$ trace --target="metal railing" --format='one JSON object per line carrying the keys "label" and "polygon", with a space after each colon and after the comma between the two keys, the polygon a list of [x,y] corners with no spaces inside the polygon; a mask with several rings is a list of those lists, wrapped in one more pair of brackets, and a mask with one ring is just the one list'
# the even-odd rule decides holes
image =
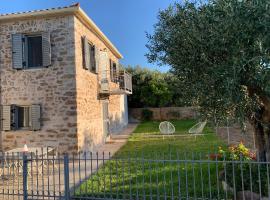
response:
{"label": "metal railing", "polygon": [[21,156],[14,154],[2,158],[1,162],[0,199],[14,198],[27,200],[28,199],[249,199],[261,199],[270,197],[269,162],[261,162],[252,160],[248,161],[241,161],[218,160],[218,157],[210,159],[210,155],[198,154],[175,153],[146,155],[142,154],[128,154],[125,156],[117,156],[111,157],[110,153],[83,153],[76,155],[53,155],[49,157],[40,157],[33,155],[25,155]]}
{"label": "metal railing", "polygon": [[132,78],[131,74],[130,74],[124,70],[125,71],[120,71],[119,74],[119,83],[120,89],[121,89],[125,90],[128,94],[132,94]]}
{"label": "metal railing", "polygon": [[[110,71],[106,70],[108,71],[102,71],[100,77],[100,93],[117,94],[132,94],[132,78],[131,74],[130,74],[124,70],[122,70],[116,73],[117,72],[110,74]],[[109,84],[109,80],[111,80],[111,82],[113,82],[117,84],[119,84],[118,88],[110,88]],[[111,76],[113,76],[108,79],[109,74]]]}

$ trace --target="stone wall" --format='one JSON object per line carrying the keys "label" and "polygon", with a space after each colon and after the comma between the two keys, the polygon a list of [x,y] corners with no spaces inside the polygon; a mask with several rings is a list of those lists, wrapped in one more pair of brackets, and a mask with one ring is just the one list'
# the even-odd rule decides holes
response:
{"label": "stone wall", "polygon": [[130,108],[129,111],[129,116],[134,119],[141,120],[142,118],[142,110],[145,109],[151,110],[153,113],[153,120],[161,120],[182,119],[192,119],[196,117],[197,113],[195,108],[193,107],[162,107],[160,108]]}
{"label": "stone wall", "polygon": [[[86,36],[97,48],[102,50],[107,49],[108,57],[117,63],[118,59],[115,56],[105,45],[100,38],[75,16],[71,15],[69,16],[21,20],[2,23],[0,27],[0,66],[1,90],[0,105],[12,105],[10,104],[22,105],[41,104],[41,131],[35,131],[20,130],[16,131],[1,131],[2,143],[2,151],[24,146],[25,141],[29,147],[36,147],[57,146],[60,152],[75,152],[83,150],[94,150],[100,145],[104,143],[106,137],[103,132],[102,100],[99,99],[98,93],[99,85],[98,86],[99,79],[98,75],[84,69],[82,65],[82,50],[81,37]],[[45,68],[22,70],[16,70],[12,68],[12,55],[11,36],[15,33],[27,33],[42,32],[49,31],[50,33],[52,50],[52,66]],[[123,102],[123,95],[113,95],[108,98],[109,104],[110,129],[119,131],[127,122],[123,120],[126,106],[121,105]],[[110,88],[118,88],[117,84],[110,82]],[[109,61],[108,59],[107,72],[109,78]]]}
{"label": "stone wall", "polygon": [[112,134],[116,133],[116,134],[128,124],[127,110],[128,110],[127,106],[127,102],[125,101],[126,97],[126,95],[111,95],[109,101],[109,111],[110,127],[110,131]]}
{"label": "stone wall", "polygon": [[[103,100],[99,98],[98,94],[99,86],[98,84],[100,76],[96,74],[84,69],[83,66],[81,37],[86,36],[88,40],[94,44],[97,49],[102,50],[106,49],[109,58],[118,64],[118,60],[115,56],[104,44],[96,34],[95,34],[87,27],[77,18],[75,16],[75,44],[76,66],[77,107],[77,114],[78,136],[78,142],[79,150],[92,151],[105,142],[106,136],[103,132],[102,101],[109,101],[109,116],[111,125],[120,126],[119,120],[122,116],[120,109],[120,95],[113,95],[108,98]],[[119,86],[117,84],[110,82],[110,88],[116,88]],[[107,68],[107,77],[109,78],[110,71],[109,70],[109,61],[108,59]],[[102,66],[99,66],[100,71]]]}
{"label": "stone wall", "polygon": [[[40,131],[22,131],[24,130],[1,132],[2,142],[2,149],[6,150],[18,147],[22,147],[25,141],[30,146],[58,146],[61,152],[67,151],[77,151],[77,145],[76,100],[76,87],[74,61],[75,61],[74,50],[74,16],[64,16],[60,17],[22,20],[16,21],[2,22],[0,28],[0,56],[1,100],[0,104],[5,105],[15,104],[20,105],[40,104],[42,109],[41,116],[42,127]],[[51,35],[52,57],[52,66],[45,68],[25,70],[16,70],[12,68],[12,55],[11,36],[15,33],[29,33],[42,32],[49,31]]]}

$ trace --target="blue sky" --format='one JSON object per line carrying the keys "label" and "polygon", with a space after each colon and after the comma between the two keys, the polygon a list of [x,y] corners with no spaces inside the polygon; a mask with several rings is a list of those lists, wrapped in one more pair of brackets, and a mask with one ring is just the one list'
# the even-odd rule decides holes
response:
{"label": "blue sky", "polygon": [[76,0],[5,0],[1,0],[0,13],[7,13],[20,11],[24,11],[70,5],[77,2],[80,2],[81,7],[100,28],[114,44],[123,55],[125,57],[120,62],[124,64],[139,65],[162,71],[166,71],[170,68],[167,66],[160,67],[154,64],[149,63],[144,55],[148,52],[145,46],[147,40],[145,32],[151,33],[153,30],[153,24],[157,22],[157,14],[159,10],[166,8],[177,0]]}

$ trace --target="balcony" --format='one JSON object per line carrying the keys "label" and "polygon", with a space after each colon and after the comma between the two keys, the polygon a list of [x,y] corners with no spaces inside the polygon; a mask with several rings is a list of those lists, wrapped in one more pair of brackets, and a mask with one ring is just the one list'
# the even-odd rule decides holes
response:
{"label": "balcony", "polygon": [[128,94],[126,95],[132,94],[132,75],[125,71],[121,71],[116,75],[112,78],[112,81],[118,85],[116,87],[110,84],[110,82],[108,77],[110,77],[110,73],[107,71],[106,71],[101,74],[100,83],[100,91],[99,91],[102,96],[111,95]]}
{"label": "balcony", "polygon": [[125,71],[120,71],[119,76],[119,88],[124,91],[125,91],[126,94],[132,94],[132,75]]}

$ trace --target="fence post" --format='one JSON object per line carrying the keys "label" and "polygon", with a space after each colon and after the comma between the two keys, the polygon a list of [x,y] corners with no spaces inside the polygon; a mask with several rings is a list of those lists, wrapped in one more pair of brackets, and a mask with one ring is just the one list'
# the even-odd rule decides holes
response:
{"label": "fence post", "polygon": [[28,168],[28,164],[27,155],[25,154],[23,154],[23,200],[27,200],[28,198],[28,191],[27,184]]}
{"label": "fence post", "polygon": [[69,189],[70,191],[69,184],[69,159],[68,154],[65,154],[64,157],[64,178],[65,194],[65,200],[69,200],[70,198],[70,193]]}

